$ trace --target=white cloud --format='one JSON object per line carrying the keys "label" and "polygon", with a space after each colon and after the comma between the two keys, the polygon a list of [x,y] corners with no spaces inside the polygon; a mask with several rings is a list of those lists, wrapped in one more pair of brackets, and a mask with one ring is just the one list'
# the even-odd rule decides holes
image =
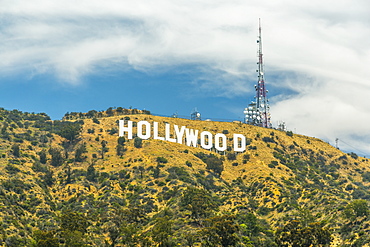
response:
{"label": "white cloud", "polygon": [[220,1],[218,3],[208,1],[198,2],[193,1],[175,4],[171,1],[142,1],[136,4],[129,1],[108,1],[103,4],[99,1],[64,1],[60,4],[56,1],[44,1],[40,0],[23,2],[19,1],[6,1],[2,13],[3,19],[2,38],[3,42],[0,48],[6,56],[6,69],[38,63],[47,65],[56,70],[58,74],[66,75],[70,72],[69,78],[78,78],[79,74],[83,75],[91,64],[101,62],[106,63],[109,58],[125,58],[133,68],[150,70],[151,67],[159,65],[163,66],[186,63],[197,63],[208,64],[212,67],[233,71],[239,73],[233,66],[238,65],[246,61],[246,48],[240,44],[245,42],[245,32],[242,27],[245,23],[245,18],[233,2]]}
{"label": "white cloud", "polygon": [[218,0],[184,1],[162,0],[125,1],[113,0],[104,1],[92,0],[73,1],[37,0],[24,1],[18,0],[2,0],[0,12],[0,74],[27,71],[31,74],[53,73],[64,83],[78,84],[84,75],[94,72],[99,68],[125,64],[128,68],[147,71],[186,64],[197,64],[202,76],[193,84],[213,94],[227,96],[241,95],[249,91],[255,80],[257,24],[258,18],[262,18],[265,67],[268,78],[267,85],[295,91],[293,95],[277,95],[272,100],[272,118],[286,121],[289,127],[302,133],[332,140],[337,137],[362,146],[364,152],[370,153],[370,146],[365,138],[369,136],[370,106],[367,101],[370,90],[370,41],[370,18],[368,14],[370,3],[366,0],[321,1],[315,0],[294,1]]}

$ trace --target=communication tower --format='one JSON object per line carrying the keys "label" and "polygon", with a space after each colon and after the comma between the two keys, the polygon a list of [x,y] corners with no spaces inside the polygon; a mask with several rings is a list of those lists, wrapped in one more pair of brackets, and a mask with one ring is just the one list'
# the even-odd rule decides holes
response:
{"label": "communication tower", "polygon": [[285,122],[279,122],[278,125],[277,129],[281,131],[287,131],[287,128]]}
{"label": "communication tower", "polygon": [[191,114],[191,120],[201,120],[201,116],[200,111],[199,113],[196,107]]}
{"label": "communication tower", "polygon": [[255,102],[253,100],[244,111],[245,117],[245,122],[248,124],[259,126],[267,128],[271,128],[271,123],[269,109],[269,105],[267,95],[268,92],[265,87],[264,74],[263,56],[262,49],[261,24],[260,19],[259,20],[259,34],[257,42],[258,44],[258,63],[257,61],[258,68],[256,72],[258,73],[258,83],[255,87],[256,91]]}

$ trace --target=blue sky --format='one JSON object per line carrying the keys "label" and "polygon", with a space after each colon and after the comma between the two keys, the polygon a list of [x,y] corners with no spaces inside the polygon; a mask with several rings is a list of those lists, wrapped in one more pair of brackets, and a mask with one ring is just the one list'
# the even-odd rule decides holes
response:
{"label": "blue sky", "polygon": [[[170,116],[175,113],[179,115],[190,117],[190,113],[196,108],[202,113],[203,118],[241,120],[243,116],[243,109],[247,102],[247,98],[253,99],[253,94],[230,97],[220,95],[218,96],[208,92],[204,93],[197,85],[188,85],[196,77],[195,72],[196,66],[186,66],[188,67],[159,73],[148,73],[133,70],[129,72],[113,71],[108,73],[89,75],[84,76],[83,81],[76,85],[72,85],[61,83],[53,83],[57,78],[47,75],[39,75],[32,78],[25,78],[21,76],[10,77],[2,81],[1,87],[3,92],[12,92],[3,94],[2,99],[3,107],[7,109],[17,109],[30,112],[45,112],[53,119],[61,119],[66,112],[86,112],[93,109],[98,110],[105,110],[109,107],[119,107],[145,109],[150,110],[153,114],[157,114]],[[188,71],[193,71],[190,75]]]}
{"label": "blue sky", "polygon": [[195,106],[205,118],[242,119],[244,107],[253,99],[256,79],[258,21],[261,17],[266,81],[270,99],[272,120],[274,127],[280,121],[285,121],[288,128],[294,132],[317,137],[333,144],[339,137],[339,148],[370,155],[370,105],[367,100],[370,93],[370,18],[368,14],[370,3],[366,0],[341,0],[309,1],[205,0],[190,1],[156,0],[127,1],[123,0],[83,0],[79,1],[33,0],[0,0],[0,107],[31,112],[45,112],[54,119],[60,119],[67,112],[75,111],[104,110],[111,106],[131,107],[149,110],[155,114],[170,115],[176,112],[180,115],[189,115]]}

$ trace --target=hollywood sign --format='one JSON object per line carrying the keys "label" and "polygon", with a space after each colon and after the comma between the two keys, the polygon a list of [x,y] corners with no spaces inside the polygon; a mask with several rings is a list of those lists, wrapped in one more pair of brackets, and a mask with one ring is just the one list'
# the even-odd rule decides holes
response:
{"label": "hollywood sign", "polygon": [[[159,123],[155,122],[151,123],[147,121],[138,121],[136,128],[136,136],[142,139],[146,140],[151,138],[153,139],[166,141],[176,143],[187,145],[187,146],[198,147],[198,145],[204,149],[210,150],[214,148],[219,151],[225,151],[227,148],[228,140],[225,134],[221,133],[218,133],[214,135],[208,131],[203,131],[199,133],[199,130],[190,129],[185,126],[172,125],[166,122],[164,128],[165,132],[164,136],[159,136]],[[133,121],[119,120],[119,137],[125,136],[129,139],[133,139],[134,135]],[[246,149],[246,139],[244,135],[240,134],[233,134],[233,150],[236,152],[244,152]]]}

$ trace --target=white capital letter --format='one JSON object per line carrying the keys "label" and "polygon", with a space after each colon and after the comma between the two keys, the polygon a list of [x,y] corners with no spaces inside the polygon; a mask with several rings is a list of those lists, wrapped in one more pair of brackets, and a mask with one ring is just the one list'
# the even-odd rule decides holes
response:
{"label": "white capital letter", "polygon": [[[234,151],[237,152],[244,152],[246,149],[246,139],[244,135],[240,134],[234,134],[233,138],[234,142]],[[239,139],[240,141],[240,147],[239,144]]]}
{"label": "white capital letter", "polygon": [[119,120],[119,135],[120,137],[124,136],[124,132],[127,132],[128,136],[128,137],[126,138],[131,139],[133,138],[132,127],[133,126],[132,121],[128,121],[128,126],[126,127],[124,127],[124,124],[125,120]]}
{"label": "white capital letter", "polygon": [[[201,147],[205,149],[211,149],[213,145],[212,139],[212,135],[211,133],[207,131],[203,131],[200,136],[201,140]],[[208,137],[207,140],[208,143],[206,145],[206,136]]]}
{"label": "white capital letter", "polygon": [[177,140],[175,139],[170,137],[170,124],[168,123],[166,123],[165,128],[165,139],[170,142],[177,142]]}
{"label": "white capital letter", "polygon": [[[221,151],[225,151],[227,148],[227,139],[226,135],[222,134],[223,133],[219,133],[215,135],[215,146],[216,150]],[[221,141],[222,145],[221,147],[220,143],[220,140],[223,140]]]}
{"label": "white capital letter", "polygon": [[154,127],[154,131],[153,129],[154,134],[153,138],[156,139],[161,140],[165,140],[165,138],[163,137],[159,137],[158,134],[158,122],[155,122],[153,123]]}
{"label": "white capital letter", "polygon": [[[146,121],[140,121],[139,123],[138,121],[137,128],[137,136],[140,138],[145,140],[150,138],[151,133],[150,132],[150,123]],[[145,126],[145,134],[143,134],[143,126]]]}
{"label": "white capital letter", "polygon": [[183,125],[179,131],[179,127],[176,125],[174,125],[175,135],[176,133],[177,138],[177,142],[180,144],[182,144],[183,140],[183,137],[186,127],[184,126]]}
{"label": "white capital letter", "polygon": [[185,130],[186,132],[186,145],[189,146],[197,147],[198,135],[198,130],[195,130],[186,128]]}

